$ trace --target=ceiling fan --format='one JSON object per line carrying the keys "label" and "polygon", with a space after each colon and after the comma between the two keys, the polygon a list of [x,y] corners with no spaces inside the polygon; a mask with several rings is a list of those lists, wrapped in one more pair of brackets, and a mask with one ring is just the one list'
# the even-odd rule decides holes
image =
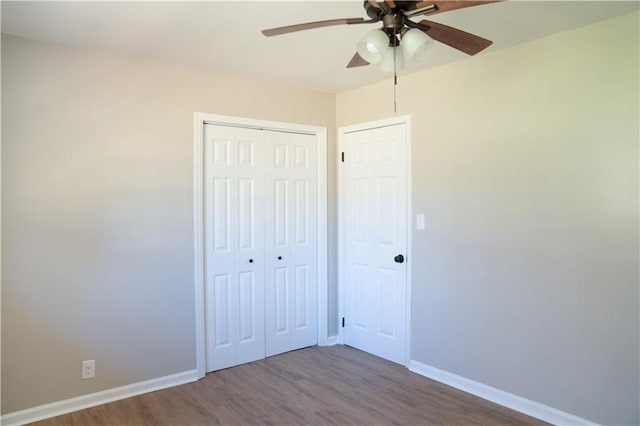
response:
{"label": "ceiling fan", "polygon": [[267,29],[261,31],[267,37],[323,27],[341,25],[368,24],[382,22],[382,28],[369,31],[358,44],[357,52],[349,62],[347,68],[363,66],[378,62],[382,70],[394,72],[403,66],[405,57],[409,60],[417,60],[427,55],[432,39],[473,56],[491,45],[492,41],[443,24],[427,20],[416,22],[410,19],[421,15],[427,16],[463,8],[497,2],[503,0],[429,1],[400,1],[386,0],[382,1],[364,0],[364,8],[369,19],[359,18],[350,18],[323,20]]}

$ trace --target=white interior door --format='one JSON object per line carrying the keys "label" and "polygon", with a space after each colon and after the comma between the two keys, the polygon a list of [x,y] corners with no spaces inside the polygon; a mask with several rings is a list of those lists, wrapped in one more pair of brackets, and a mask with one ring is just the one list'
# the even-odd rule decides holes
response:
{"label": "white interior door", "polygon": [[206,372],[265,358],[264,308],[264,210],[262,201],[264,133],[257,130],[211,125],[205,125],[205,165],[204,170],[205,186],[205,308],[207,360]]}
{"label": "white interior door", "polygon": [[265,198],[267,207],[265,214],[265,259],[266,271],[265,282],[266,312],[266,355],[270,356],[291,350],[313,345],[317,343],[317,194],[317,183],[315,137],[311,135],[277,132],[266,132]]}
{"label": "white interior door", "polygon": [[343,219],[343,255],[344,317],[344,343],[398,363],[405,364],[407,324],[407,212],[408,200],[406,172],[407,168],[407,134],[406,123],[345,133],[341,141],[344,154],[342,190]]}

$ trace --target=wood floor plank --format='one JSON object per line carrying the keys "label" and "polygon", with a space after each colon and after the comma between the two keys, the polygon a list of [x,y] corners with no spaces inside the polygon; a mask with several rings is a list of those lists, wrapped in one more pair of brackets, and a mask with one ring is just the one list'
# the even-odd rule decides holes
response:
{"label": "wood floor plank", "polygon": [[110,403],[35,423],[40,426],[168,425],[357,425],[541,425],[545,423],[413,373],[401,366],[346,346],[313,347],[287,353],[252,363],[211,373],[199,381]]}

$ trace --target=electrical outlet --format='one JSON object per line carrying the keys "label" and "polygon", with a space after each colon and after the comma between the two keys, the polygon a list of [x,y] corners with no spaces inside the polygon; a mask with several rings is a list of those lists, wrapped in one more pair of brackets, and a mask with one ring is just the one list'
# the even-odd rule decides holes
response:
{"label": "electrical outlet", "polygon": [[82,379],[91,379],[95,377],[95,360],[87,360],[82,362]]}

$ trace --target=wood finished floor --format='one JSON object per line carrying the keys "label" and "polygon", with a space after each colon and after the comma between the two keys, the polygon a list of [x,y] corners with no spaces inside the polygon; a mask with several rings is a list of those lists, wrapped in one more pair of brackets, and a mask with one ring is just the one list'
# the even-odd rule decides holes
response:
{"label": "wood finished floor", "polygon": [[306,425],[539,425],[547,424],[540,421],[415,374],[401,366],[345,346],[313,347],[287,353],[256,362],[208,374],[203,380],[91,408],[35,423],[41,426],[80,425]]}

